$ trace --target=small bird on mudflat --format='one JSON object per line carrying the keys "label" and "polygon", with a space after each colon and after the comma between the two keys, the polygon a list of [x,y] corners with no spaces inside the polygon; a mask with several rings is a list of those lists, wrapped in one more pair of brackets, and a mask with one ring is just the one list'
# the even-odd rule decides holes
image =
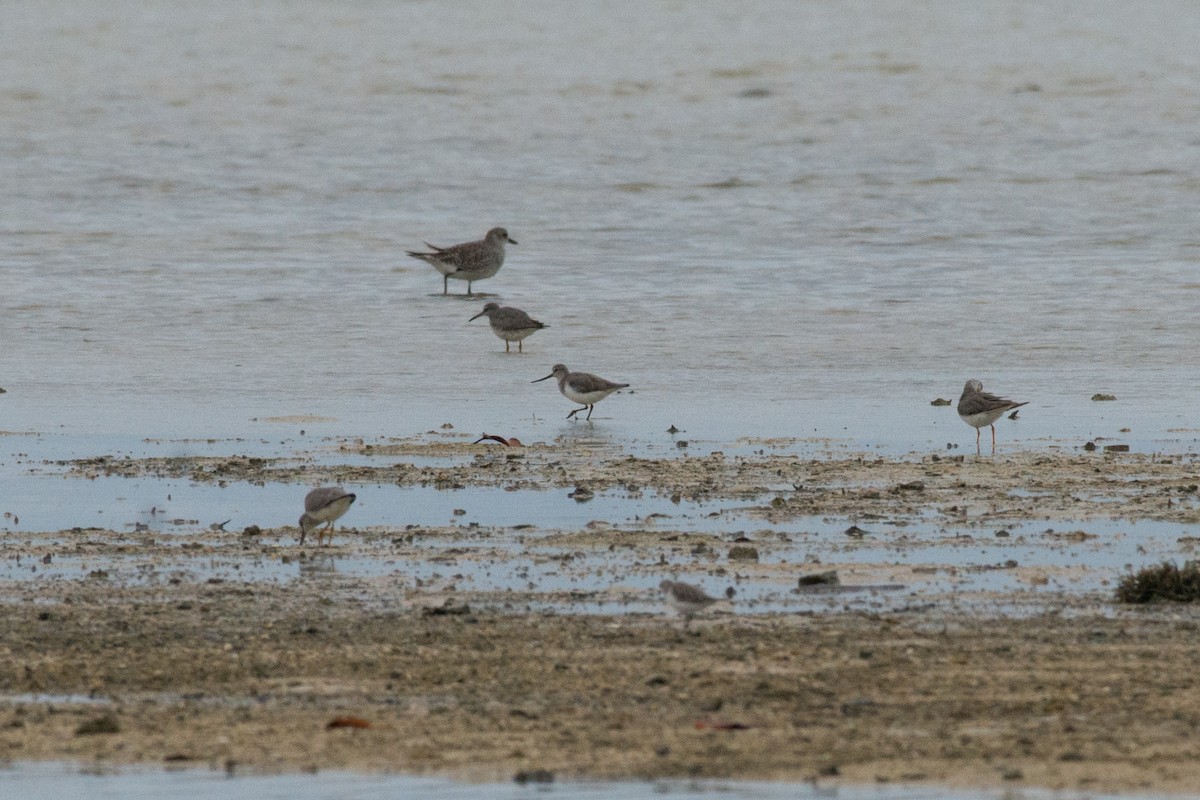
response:
{"label": "small bird on mudflat", "polygon": [[556,364],[549,375],[531,382],[539,382],[552,378],[556,378],[561,393],[570,400],[581,404],[582,408],[574,409],[567,415],[567,419],[573,418],[578,412],[588,410],[585,420],[589,420],[595,404],[619,389],[627,388],[629,384],[612,382],[590,373],[578,372],[570,372],[564,364]]}
{"label": "small bird on mudflat", "polygon": [[957,412],[964,422],[977,430],[977,453],[980,449],[980,428],[990,425],[992,433],[992,450],[995,451],[995,432],[994,423],[1007,412],[1027,404],[1027,402],[1017,402],[983,391],[982,383],[976,379],[970,379],[965,383],[963,391],[957,406]]}
{"label": "small bird on mudflat", "polygon": [[448,279],[467,280],[467,295],[471,295],[471,282],[492,277],[499,271],[505,261],[505,244],[518,244],[502,226],[490,229],[483,239],[454,245],[444,248],[424,242],[433,252],[406,251],[409,256],[429,263],[444,276],[444,295],[448,294]]}
{"label": "small bird on mudflat", "polygon": [[522,340],[535,332],[549,326],[531,318],[525,311],[512,307],[501,306],[495,302],[488,302],[481,311],[468,321],[473,321],[481,316],[487,316],[492,330],[495,335],[506,342],[506,352],[510,352],[510,342],[518,342],[518,351],[523,352]]}
{"label": "small bird on mudflat", "polygon": [[346,492],[340,487],[322,487],[311,490],[305,497],[305,513],[300,517],[299,524],[301,532],[299,544],[303,545],[308,531],[325,522],[327,527],[317,532],[317,545],[321,545],[323,536],[327,535],[331,544],[333,536],[333,522],[342,516],[356,500],[356,494]]}
{"label": "small bird on mudflat", "polygon": [[663,580],[659,587],[665,594],[670,605],[683,616],[688,619],[718,602],[718,598],[712,597],[699,587],[684,582],[668,580]]}

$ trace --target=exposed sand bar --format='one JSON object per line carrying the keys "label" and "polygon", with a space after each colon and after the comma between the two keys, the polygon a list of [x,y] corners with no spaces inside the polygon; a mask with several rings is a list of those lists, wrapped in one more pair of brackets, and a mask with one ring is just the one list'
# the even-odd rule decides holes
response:
{"label": "exposed sand bar", "polygon": [[[294,528],[268,528],[258,535],[202,530],[186,535],[106,530],[35,532],[4,539],[6,613],[0,617],[0,753],[12,760],[68,759],[205,765],[267,771],[346,768],[505,779],[525,769],[568,777],[710,776],[853,783],[894,782],[1188,791],[1200,784],[1200,713],[1195,676],[1200,616],[1191,607],[1118,608],[1109,601],[1118,570],[1061,588],[1036,560],[1011,566],[1029,593],[958,595],[954,568],[853,555],[872,539],[919,558],[931,537],[965,541],[962,552],[997,541],[996,530],[1055,519],[1076,536],[1027,537],[1027,552],[1081,554],[1110,546],[1088,521],[1183,526],[1200,521],[1193,456],[1049,452],[985,458],[802,458],[770,454],[645,459],[537,448],[450,452],[444,465],[414,466],[398,451],[379,465],[316,465],[269,459],[90,459],[69,466],[74,474],[186,475],[197,481],[286,481],[452,485],[664,493],[744,500],[747,514],[776,528],[747,536],[760,561],[730,561],[730,533],[597,524],[580,529],[390,528],[340,531],[332,548],[297,548]],[[870,602],[813,604],[793,592],[796,576],[821,566],[791,560],[798,543],[839,563],[844,587],[899,583]],[[739,598],[688,625],[663,610],[646,586],[665,573],[717,588],[736,584]],[[862,526],[864,537],[804,532],[812,519]],[[1187,553],[1190,541],[1146,541],[1147,552]],[[903,535],[916,520],[934,520],[923,535]],[[326,728],[339,716],[369,727]],[[594,603],[597,613],[572,613],[573,603]],[[102,733],[79,733],[81,725],[99,720]]]}

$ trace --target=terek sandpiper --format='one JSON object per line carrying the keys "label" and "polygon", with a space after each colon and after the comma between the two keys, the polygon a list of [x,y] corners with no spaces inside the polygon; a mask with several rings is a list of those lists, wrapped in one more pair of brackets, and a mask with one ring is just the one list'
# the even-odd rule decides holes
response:
{"label": "terek sandpiper", "polygon": [[326,528],[317,532],[317,543],[320,547],[323,536],[327,534],[331,543],[333,536],[333,522],[342,516],[354,502],[357,496],[353,493],[347,493],[340,487],[322,487],[311,490],[305,497],[305,512],[298,521],[301,531],[300,542],[303,546],[307,532],[322,523],[327,523]]}
{"label": "terek sandpiper", "polygon": [[574,409],[567,415],[567,419],[572,419],[579,411],[588,410],[586,419],[590,419],[595,404],[617,390],[628,387],[629,384],[612,382],[589,373],[577,372],[570,372],[564,364],[556,364],[549,375],[531,382],[539,382],[553,377],[557,380],[560,392],[571,401],[582,404],[582,408]]}
{"label": "terek sandpiper", "polygon": [[525,311],[512,307],[501,306],[495,302],[488,302],[481,311],[468,321],[472,321],[481,316],[487,316],[493,333],[506,342],[506,352],[510,352],[510,343],[514,341],[518,342],[518,351],[523,352],[522,340],[538,330],[548,327],[542,323],[533,319]]}
{"label": "terek sandpiper", "polygon": [[454,245],[444,248],[424,242],[433,251],[428,253],[407,251],[408,255],[430,264],[444,275],[444,295],[448,293],[448,279],[452,278],[467,281],[467,295],[471,295],[471,282],[495,276],[505,261],[505,243],[519,244],[510,238],[505,228],[497,227],[488,231],[483,239]]}
{"label": "terek sandpiper", "polygon": [[981,382],[976,379],[970,379],[965,383],[963,391],[957,406],[957,412],[964,422],[977,430],[977,453],[980,449],[980,428],[990,425],[992,433],[992,450],[995,451],[995,433],[994,422],[1007,412],[1027,404],[1027,402],[1016,402],[984,391]]}

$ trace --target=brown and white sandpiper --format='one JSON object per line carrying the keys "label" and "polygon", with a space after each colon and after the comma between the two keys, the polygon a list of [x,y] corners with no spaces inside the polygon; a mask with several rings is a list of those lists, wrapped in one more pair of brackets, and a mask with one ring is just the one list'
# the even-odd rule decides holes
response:
{"label": "brown and white sandpiper", "polygon": [[331,544],[333,536],[333,522],[342,516],[356,500],[355,493],[349,493],[340,487],[322,487],[311,490],[305,497],[305,513],[300,517],[299,524],[301,532],[299,544],[303,545],[308,531],[325,522],[327,527],[317,532],[317,545],[321,546],[322,538],[327,534]]}
{"label": "brown and white sandpiper", "polygon": [[495,335],[506,342],[506,352],[510,352],[510,342],[518,342],[518,352],[523,352],[522,340],[535,332],[549,326],[531,318],[525,311],[512,307],[502,306],[495,302],[488,302],[481,311],[468,321],[472,321],[481,316],[487,316],[491,329]]}
{"label": "brown and white sandpiper", "polygon": [[539,382],[552,378],[556,379],[561,393],[571,401],[582,404],[582,408],[574,409],[567,415],[567,419],[573,418],[578,412],[588,410],[585,420],[589,420],[595,404],[619,389],[627,388],[630,384],[613,382],[590,373],[580,372],[571,372],[564,364],[555,364],[549,375],[531,382]]}
{"label": "brown and white sandpiper", "polygon": [[1011,410],[1027,404],[1027,402],[1017,402],[983,391],[982,383],[976,379],[970,379],[965,383],[963,391],[957,406],[957,412],[964,422],[977,430],[977,453],[980,449],[980,429],[985,426],[991,427],[992,435],[992,450],[995,451],[995,433],[994,422],[1007,412]]}

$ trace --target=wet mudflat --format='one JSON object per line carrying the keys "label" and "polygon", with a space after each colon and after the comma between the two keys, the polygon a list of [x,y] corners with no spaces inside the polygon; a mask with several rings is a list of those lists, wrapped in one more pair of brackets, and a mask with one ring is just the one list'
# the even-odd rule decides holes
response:
{"label": "wet mudflat", "polygon": [[302,583],[287,586],[183,583],[164,589],[107,590],[92,585],[5,616],[0,671],[8,693],[0,744],[8,758],[155,763],[265,772],[332,768],[443,774],[472,779],[500,779],[542,769],[560,778],[727,777],[830,781],[1181,790],[1197,783],[1193,665],[1199,652],[1194,615],[1150,614],[1118,618],[1053,615],[1013,619],[971,617],[938,609],[911,612],[739,615],[682,623],[658,617],[508,613],[477,606],[389,609]]}
{"label": "wet mudflat", "polygon": [[[1188,607],[1120,608],[1110,601],[1112,585],[1128,566],[1190,555],[1200,526],[1194,455],[1048,451],[979,458],[938,455],[801,457],[782,441],[749,445],[737,452],[656,458],[558,445],[485,449],[444,437],[370,446],[349,440],[285,457],[89,458],[54,465],[68,485],[112,480],[179,481],[215,502],[253,486],[288,487],[286,509],[262,509],[262,522],[290,518],[304,485],[335,482],[369,488],[357,528],[352,508],[331,547],[297,547],[294,524],[212,531],[204,524],[9,532],[0,547],[7,612],[0,617],[0,751],[6,759],[198,766],[249,773],[339,769],[438,774],[474,780],[506,780],[520,773],[570,778],[734,778],[841,783],[1064,787],[1116,791],[1181,791],[1198,784],[1193,668],[1200,615]],[[404,523],[404,501],[428,491],[456,502],[477,489],[527,499],[528,523],[480,525],[474,512],[438,525]],[[665,576],[736,594],[689,623],[668,610],[654,589]],[[670,510],[556,525],[537,500],[568,495],[581,513],[653,501]],[[838,584],[799,587],[801,576],[833,571]]]}

